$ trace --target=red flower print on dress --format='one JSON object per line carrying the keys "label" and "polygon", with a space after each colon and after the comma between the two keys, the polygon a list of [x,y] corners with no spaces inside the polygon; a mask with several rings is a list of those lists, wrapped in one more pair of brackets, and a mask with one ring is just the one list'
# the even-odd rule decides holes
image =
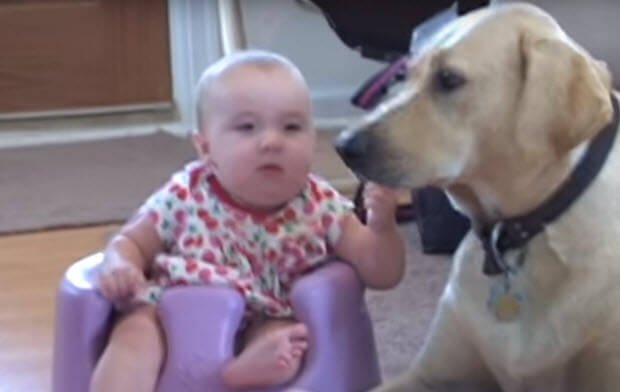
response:
{"label": "red flower print on dress", "polygon": [[175,211],[174,215],[176,222],[181,223],[181,224],[186,222],[187,215],[185,211],[180,209]]}
{"label": "red flower print on dress", "polygon": [[235,220],[240,221],[242,221],[246,219],[248,215],[246,212],[240,211],[234,211],[234,212],[233,216]]}
{"label": "red flower print on dress", "polygon": [[203,193],[201,192],[196,192],[194,193],[193,194],[193,199],[199,204],[204,202],[205,201],[205,197]]}
{"label": "red flower print on dress", "polygon": [[199,273],[199,276],[202,281],[206,283],[211,283],[212,281],[212,273],[210,269],[204,268],[206,269],[202,269]]}
{"label": "red flower print on dress", "polygon": [[311,269],[311,264],[309,264],[307,259],[303,258],[297,258],[295,261],[295,265],[294,270],[300,273],[306,272],[310,267]]}
{"label": "red flower print on dress", "polygon": [[177,198],[181,199],[180,200],[184,201],[186,200],[188,196],[188,192],[186,189],[182,188],[183,189],[179,189],[176,193]]}
{"label": "red flower print on dress", "polygon": [[205,224],[209,230],[214,230],[218,227],[218,223],[219,223],[217,219],[209,218],[205,220]]}
{"label": "red flower print on dress", "polygon": [[323,194],[324,196],[329,199],[333,198],[335,195],[335,194],[332,189],[328,189],[323,192]]}
{"label": "red flower print on dress", "polygon": [[218,249],[222,248],[223,244],[221,239],[218,237],[214,236],[210,236],[209,241],[212,246],[218,248]]}
{"label": "red flower print on dress", "polygon": [[204,241],[202,236],[201,235],[197,235],[199,236],[196,236],[195,241],[196,246],[200,248],[203,246]]}
{"label": "red flower print on dress", "polygon": [[193,247],[195,244],[195,240],[193,237],[189,236],[187,236],[183,241],[183,246],[186,248]]}
{"label": "red flower print on dress", "polygon": [[225,276],[228,274],[229,270],[226,266],[221,265],[217,265],[215,268],[215,272],[220,275]]}
{"label": "red flower print on dress", "polygon": [[185,231],[185,229],[184,225],[176,225],[174,228],[173,233],[175,238],[178,240],[182,235]]}
{"label": "red flower print on dress", "polygon": [[303,207],[303,212],[307,215],[309,215],[313,213],[315,208],[314,203],[311,201],[309,201],[305,203]]}
{"label": "red flower print on dress", "polygon": [[210,214],[209,213],[206,209],[202,208],[197,209],[197,213],[198,217],[202,220],[206,220],[210,218]]}
{"label": "red flower print on dress", "polygon": [[190,189],[195,189],[198,184],[204,169],[203,165],[195,168],[190,171],[189,176],[190,177],[189,181],[189,185]]}
{"label": "red flower print on dress", "polygon": [[198,264],[196,260],[192,258],[188,258],[185,263],[186,264],[185,267],[187,273],[191,274],[197,270],[198,266]]}
{"label": "red flower print on dress", "polygon": [[276,261],[276,260],[278,256],[278,252],[273,249],[269,249],[267,252],[267,253],[266,257],[268,261]]}
{"label": "red flower print on dress", "polygon": [[203,260],[210,263],[215,263],[216,261],[216,256],[214,252],[210,250],[205,250],[207,251],[204,251],[201,257],[202,259]]}
{"label": "red flower print on dress", "polygon": [[258,259],[258,257],[255,257],[257,256],[240,245],[239,246],[237,249],[238,250],[240,254],[244,255],[246,259],[251,263],[249,264],[255,264]]}
{"label": "red flower print on dress", "polygon": [[292,242],[290,238],[286,237],[288,238],[283,239],[281,244],[281,248],[282,252],[287,253],[289,252],[292,246]]}
{"label": "red flower print on dress", "polygon": [[289,253],[295,257],[296,258],[301,258],[303,257],[303,253],[302,252],[298,247],[292,247],[291,249],[290,247]]}
{"label": "red flower print on dress", "polygon": [[326,231],[323,227],[319,226],[315,226],[313,229],[314,234],[318,237],[323,238],[325,237]]}
{"label": "red flower print on dress", "polygon": [[252,272],[256,275],[254,276],[260,276],[264,274],[265,268],[264,264],[260,263],[256,263],[251,265]]}
{"label": "red flower print on dress", "polygon": [[326,213],[322,215],[321,220],[323,227],[327,229],[328,228],[329,228],[334,221],[334,218],[332,214]]}
{"label": "red flower print on dress", "polygon": [[226,219],[224,222],[224,227],[226,227],[230,229],[235,230],[237,227],[237,223],[232,219]]}
{"label": "red flower print on dress", "polygon": [[279,230],[279,224],[278,226],[277,222],[270,222],[265,225],[265,227],[266,231],[272,234],[277,234]]}
{"label": "red flower print on dress", "polygon": [[285,275],[289,272],[290,268],[290,266],[285,264],[286,263],[281,263],[276,266],[276,270],[277,270],[279,276],[281,276]]}
{"label": "red flower print on dress", "polygon": [[322,195],[318,188],[318,187],[315,181],[311,180],[310,183],[312,196],[313,198],[317,203],[321,201],[323,196]]}
{"label": "red flower print on dress", "polygon": [[289,221],[293,220],[296,218],[296,214],[294,210],[293,209],[289,207],[284,212],[284,218]]}
{"label": "red flower print on dress", "polygon": [[176,286],[187,286],[188,284],[187,280],[186,280],[182,278],[177,278],[173,280],[172,284]]}
{"label": "red flower print on dress", "polygon": [[160,215],[155,211],[151,209],[151,210],[148,211],[148,215],[151,220],[154,224],[158,224],[160,220]]}

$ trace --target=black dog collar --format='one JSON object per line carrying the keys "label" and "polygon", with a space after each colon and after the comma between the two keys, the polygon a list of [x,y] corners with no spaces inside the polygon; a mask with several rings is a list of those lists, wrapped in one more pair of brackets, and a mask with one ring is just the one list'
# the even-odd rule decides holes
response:
{"label": "black dog collar", "polygon": [[523,216],[504,219],[476,230],[486,254],[483,269],[484,275],[496,275],[508,272],[511,268],[504,259],[503,255],[507,250],[521,248],[532,238],[542,231],[546,225],[552,222],[571,206],[574,201],[580,196],[599,173],[613,145],[617,132],[619,117],[618,101],[612,94],[611,98],[614,112],[612,122],[595,137],[590,144],[584,156],[566,181],[553,196],[531,212]]}

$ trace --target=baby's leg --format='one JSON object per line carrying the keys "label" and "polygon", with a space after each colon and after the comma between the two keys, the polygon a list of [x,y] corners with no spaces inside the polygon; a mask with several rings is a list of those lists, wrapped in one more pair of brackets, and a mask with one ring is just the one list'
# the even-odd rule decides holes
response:
{"label": "baby's leg", "polygon": [[118,392],[154,392],[159,373],[165,354],[165,339],[157,315],[155,307],[151,305],[143,305],[123,316],[115,325],[105,349],[98,362],[91,381],[90,392],[97,392],[113,391]]}
{"label": "baby's leg", "polygon": [[250,328],[246,333],[245,344],[241,353],[224,367],[222,377],[225,384],[231,388],[263,388],[282,384],[292,379],[298,372],[304,353],[307,348],[307,338],[308,332],[305,325],[291,320],[277,320],[271,319]]}

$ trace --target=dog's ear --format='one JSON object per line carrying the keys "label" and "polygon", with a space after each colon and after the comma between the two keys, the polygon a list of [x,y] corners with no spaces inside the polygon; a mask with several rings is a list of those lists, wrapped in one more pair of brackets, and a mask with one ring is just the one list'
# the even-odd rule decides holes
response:
{"label": "dog's ear", "polygon": [[[593,137],[602,127],[611,121],[613,111],[610,98],[611,88],[611,77],[604,63],[593,59],[571,43],[562,38],[540,38],[531,33],[522,33],[520,43],[523,85],[519,102],[516,137],[521,146],[527,149],[549,147],[558,155],[562,155],[582,142]],[[540,137],[544,134],[544,140]]]}

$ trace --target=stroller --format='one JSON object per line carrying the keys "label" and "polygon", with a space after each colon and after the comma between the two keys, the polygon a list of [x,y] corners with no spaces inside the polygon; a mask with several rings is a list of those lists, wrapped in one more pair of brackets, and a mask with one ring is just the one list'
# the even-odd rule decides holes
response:
{"label": "stroller", "polygon": [[[369,78],[352,97],[353,105],[368,110],[374,107],[390,89],[390,87],[406,78],[406,59],[415,54],[418,47],[434,31],[453,18],[475,9],[489,5],[490,0],[460,0],[456,2],[449,0],[424,1],[394,0],[383,2],[379,5],[375,0],[312,0],[314,4],[320,8],[332,28],[343,43],[359,52],[362,57],[389,63],[385,68]],[[469,220],[452,207],[443,191],[437,188],[427,187],[412,192],[411,203],[399,205],[396,216],[398,222],[415,221],[419,229],[423,251],[430,254],[453,253],[470,226]],[[366,212],[363,206],[362,196],[365,182],[361,182],[356,190],[354,200],[356,214],[365,223]]]}

